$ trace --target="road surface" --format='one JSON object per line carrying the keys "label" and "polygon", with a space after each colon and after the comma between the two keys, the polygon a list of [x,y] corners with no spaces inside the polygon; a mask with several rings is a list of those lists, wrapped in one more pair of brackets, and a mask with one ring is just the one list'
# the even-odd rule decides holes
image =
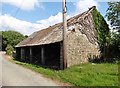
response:
{"label": "road surface", "polygon": [[0,56],[0,88],[2,87],[2,64],[1,53]]}
{"label": "road surface", "polygon": [[4,55],[1,55],[1,51],[0,54],[0,68],[1,66],[0,71],[0,78],[1,76],[0,80],[0,84],[2,84],[2,86],[60,86],[51,80],[46,78],[41,75],[30,70],[22,67],[13,63],[12,63],[5,59]]}

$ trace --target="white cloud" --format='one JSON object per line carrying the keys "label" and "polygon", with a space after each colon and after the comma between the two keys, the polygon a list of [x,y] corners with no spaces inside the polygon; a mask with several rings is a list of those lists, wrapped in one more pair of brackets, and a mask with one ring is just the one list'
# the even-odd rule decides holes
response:
{"label": "white cloud", "polygon": [[[57,23],[62,22],[62,13],[60,12],[54,16],[51,16],[47,19],[39,20],[34,23],[29,22],[22,20],[20,20],[16,18],[6,14],[2,15],[0,15],[0,30],[8,30],[12,29],[20,32],[20,33],[29,35],[34,32],[42,29],[53,25]],[[18,0],[14,1],[16,0],[5,0],[1,2],[12,4],[10,5],[14,5],[20,8],[24,10],[28,10],[35,9],[33,8],[37,5],[38,1],[39,0],[24,0],[24,4],[21,8],[20,5],[20,4],[22,0],[16,1]],[[96,1],[92,0],[81,0],[77,3],[76,4],[76,12],[74,13],[82,13],[84,11],[88,10],[88,8],[95,5],[96,6],[98,6],[98,3]],[[69,14],[67,17],[68,18],[70,18]],[[31,3],[27,3],[30,1],[31,1]],[[25,6],[26,3],[27,6]],[[11,2],[13,1],[14,3]]]}
{"label": "white cloud", "polygon": [[1,2],[7,4],[15,6],[23,10],[29,10],[27,11],[32,10],[36,7],[41,6],[42,8],[42,3],[40,6],[39,0],[1,0]]}
{"label": "white cloud", "polygon": [[[58,12],[58,14],[54,16],[51,16],[47,19],[41,20],[36,22],[42,24],[45,26],[47,25],[50,26],[54,25],[54,24],[62,22],[63,18],[63,14],[60,12]],[[67,14],[67,19],[70,18],[69,14],[68,16]]]}
{"label": "white cloud", "polygon": [[41,20],[36,22],[42,24],[45,26],[46,25],[51,26],[57,23],[62,22],[62,13],[60,11],[57,15],[53,16],[51,16],[47,19]]}
{"label": "white cloud", "polygon": [[13,17],[5,14],[5,15],[0,16],[0,26],[1,30],[15,30],[20,32],[24,34],[29,34],[34,31],[36,31],[32,29],[34,24],[33,24],[29,22],[20,20]]}
{"label": "white cloud", "polygon": [[[34,32],[42,29],[53,25],[57,23],[62,22],[62,14],[60,11],[58,14],[54,16],[50,16],[48,19],[40,20],[35,23],[33,23],[17,19],[9,15],[5,14],[0,16],[0,30],[10,30],[10,29],[20,32],[20,33],[29,35]],[[69,16],[68,17],[69,19]]]}
{"label": "white cloud", "polygon": [[76,6],[76,14],[78,14],[88,10],[90,7],[95,6],[98,8],[98,6],[99,6],[97,1],[93,0],[80,0],[75,4]]}

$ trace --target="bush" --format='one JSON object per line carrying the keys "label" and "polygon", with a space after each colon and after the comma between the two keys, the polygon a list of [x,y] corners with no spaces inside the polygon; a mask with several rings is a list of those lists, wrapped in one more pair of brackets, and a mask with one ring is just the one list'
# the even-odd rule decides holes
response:
{"label": "bush", "polygon": [[13,55],[14,49],[11,45],[7,45],[6,50],[6,54],[10,55],[11,57],[12,53]]}

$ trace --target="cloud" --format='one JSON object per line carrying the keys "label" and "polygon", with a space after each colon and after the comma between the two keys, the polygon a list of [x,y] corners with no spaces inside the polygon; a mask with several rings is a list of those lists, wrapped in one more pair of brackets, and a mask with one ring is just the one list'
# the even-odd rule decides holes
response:
{"label": "cloud", "polygon": [[58,12],[58,14],[54,16],[51,16],[47,19],[41,20],[36,22],[44,25],[46,25],[51,26],[57,23],[62,22],[62,13],[60,12]]}
{"label": "cloud", "polygon": [[20,32],[24,34],[29,34],[34,31],[36,30],[33,30],[33,25],[35,25],[29,22],[17,19],[9,15],[5,14],[5,15],[0,16],[0,30],[14,30]]}
{"label": "cloud", "polygon": [[[21,20],[6,14],[2,15],[0,15],[0,30],[11,30],[9,29],[17,31],[25,35],[29,35],[36,31],[46,28],[60,22],[62,22],[62,14],[61,12],[57,12],[59,13],[54,16],[50,16],[49,18],[41,20],[39,20],[34,23],[29,22],[27,21]],[[35,6],[38,6],[39,2],[38,4],[38,0],[20,0],[16,1],[18,0],[3,0],[5,1],[1,1],[7,4],[10,4],[15,6],[21,9],[26,10],[31,10],[35,8]],[[88,10],[89,7],[94,6],[94,5],[98,7],[98,3],[96,1],[92,0],[81,0],[75,4],[76,8],[75,14],[82,13],[84,11]],[[68,14],[67,18],[69,18],[74,15],[69,16]],[[23,3],[21,6],[22,1],[23,1]]]}
{"label": "cloud", "polygon": [[39,0],[1,0],[2,3],[12,5],[21,9],[22,10],[28,10],[26,11],[32,10],[36,7],[37,7],[41,6],[42,8],[42,3],[39,3]]}
{"label": "cloud", "polygon": [[[40,30],[44,28],[46,28],[60,22],[62,22],[62,14],[60,11],[58,14],[54,16],[50,16],[48,19],[40,20],[34,23],[29,22],[21,20],[18,19],[9,15],[5,14],[0,16],[0,30],[11,30],[9,29],[14,30],[26,35],[29,35],[34,32]],[[68,16],[67,16],[68,18],[70,17]]]}
{"label": "cloud", "polygon": [[[43,24],[45,26],[46,25],[51,26],[57,23],[58,23],[62,22],[63,18],[63,14],[60,12],[58,12],[58,14],[54,16],[51,16],[47,19],[37,21],[37,23]],[[67,17],[68,18],[70,18],[69,14]]]}
{"label": "cloud", "polygon": [[80,0],[74,5],[76,6],[76,10],[75,14],[78,14],[88,10],[90,7],[95,6],[98,8],[98,6],[99,6],[97,1],[93,0]]}

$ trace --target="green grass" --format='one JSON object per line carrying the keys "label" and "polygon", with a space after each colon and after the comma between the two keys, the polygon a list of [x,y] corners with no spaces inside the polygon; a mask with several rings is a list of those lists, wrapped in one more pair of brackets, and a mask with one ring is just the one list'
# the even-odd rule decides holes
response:
{"label": "green grass", "polygon": [[45,76],[50,78],[53,79],[68,83],[72,84],[70,85],[81,86],[118,86],[118,65],[116,64],[105,63],[92,65],[92,63],[88,63],[79,65],[73,66],[65,70],[61,70],[59,71],[43,68],[39,66],[31,64],[21,62],[13,60],[11,61],[13,61],[17,64],[21,65],[36,72],[41,73]]}

